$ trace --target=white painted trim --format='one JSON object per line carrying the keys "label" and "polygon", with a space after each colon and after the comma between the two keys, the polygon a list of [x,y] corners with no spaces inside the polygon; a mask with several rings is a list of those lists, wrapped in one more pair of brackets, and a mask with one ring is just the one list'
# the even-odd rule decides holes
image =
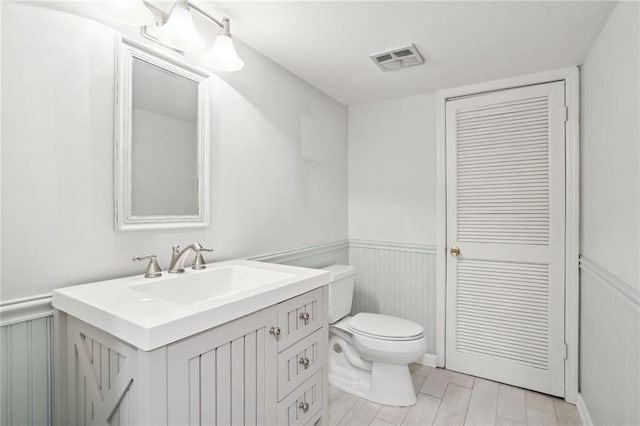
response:
{"label": "white painted trim", "polygon": [[578,413],[582,426],[593,426],[594,424],[591,416],[587,407],[586,402],[579,392],[576,399],[576,405]]}
{"label": "white painted trim", "polygon": [[579,266],[580,236],[579,221],[580,217],[579,184],[580,151],[579,134],[580,100],[579,96],[580,78],[578,66],[566,70],[565,83],[565,104],[569,110],[565,127],[565,238],[565,342],[567,346],[567,359],[565,363],[565,401],[575,404],[578,393],[579,375]]}
{"label": "white painted trim", "polygon": [[53,308],[51,304],[51,294],[44,294],[34,296],[6,301],[0,304],[0,326],[4,326],[48,316],[53,314]]}
{"label": "white painted trim", "polygon": [[436,174],[436,293],[436,366],[445,368],[446,330],[446,233],[447,226],[446,213],[446,94],[440,91],[436,95]]}
{"label": "white painted trim", "polygon": [[400,251],[421,253],[432,254],[436,254],[435,245],[418,244],[410,243],[389,242],[385,241],[369,240],[349,239],[349,247],[365,248],[385,250]]}
{"label": "white painted trim", "polygon": [[349,246],[349,240],[341,240],[334,242],[288,250],[276,252],[250,257],[246,258],[249,260],[261,261],[275,263],[281,263],[328,252],[350,247]]}
{"label": "white painted trim", "polygon": [[431,367],[436,367],[436,355],[427,353],[423,357],[416,361],[416,363],[426,366]]}
{"label": "white painted trim", "polygon": [[593,275],[609,286],[628,302],[637,308],[640,308],[640,292],[630,284],[624,281],[584,256],[580,256],[580,269]]}
{"label": "white painted trim", "polygon": [[[121,231],[149,230],[205,227],[209,226],[210,194],[209,174],[210,160],[209,148],[210,142],[210,96],[209,73],[181,62],[147,46],[124,37],[116,37],[117,47],[114,118],[114,215],[115,229]],[[132,89],[132,65],[135,58],[142,60],[172,73],[198,83],[197,128],[198,150],[198,215],[133,216],[131,210],[131,154],[132,130],[131,125],[132,107],[131,103]]]}
{"label": "white painted trim", "polygon": [[530,85],[559,81],[565,81],[565,98],[569,111],[566,127],[566,180],[565,291],[565,338],[568,348],[568,358],[565,364],[565,400],[575,404],[578,387],[579,316],[578,311],[579,296],[578,269],[579,239],[579,71],[577,67],[572,67],[539,73],[437,91],[436,96],[437,169],[437,199],[436,286],[436,344],[437,366],[444,366],[445,351],[446,261],[446,158],[445,107],[447,99]]}

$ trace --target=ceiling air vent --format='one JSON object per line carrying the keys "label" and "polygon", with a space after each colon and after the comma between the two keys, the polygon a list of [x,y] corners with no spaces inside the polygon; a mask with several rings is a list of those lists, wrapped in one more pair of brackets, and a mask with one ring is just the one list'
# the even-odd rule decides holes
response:
{"label": "ceiling air vent", "polygon": [[411,44],[407,46],[371,55],[369,56],[375,64],[383,71],[391,71],[422,64],[425,62],[423,57],[419,52],[414,44]]}

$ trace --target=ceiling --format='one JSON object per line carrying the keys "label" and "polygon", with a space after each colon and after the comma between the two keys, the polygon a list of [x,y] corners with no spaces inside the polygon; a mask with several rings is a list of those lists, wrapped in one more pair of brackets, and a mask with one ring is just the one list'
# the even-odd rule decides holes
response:
{"label": "ceiling", "polygon": [[[232,20],[232,33],[236,37],[334,98],[347,105],[421,93],[440,89],[580,64],[616,3],[590,1],[496,2],[350,1],[290,1],[270,2],[222,1],[218,2],[198,1],[201,6],[229,16]],[[427,61],[425,65],[384,73],[368,58],[370,54],[402,46],[414,42]]]}

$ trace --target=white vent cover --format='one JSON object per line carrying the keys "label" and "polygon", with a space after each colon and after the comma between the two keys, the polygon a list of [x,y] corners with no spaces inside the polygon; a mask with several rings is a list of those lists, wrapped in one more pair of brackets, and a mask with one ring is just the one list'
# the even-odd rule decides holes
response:
{"label": "white vent cover", "polygon": [[383,71],[391,71],[422,64],[425,62],[424,59],[413,43],[407,46],[386,51],[381,53],[370,55],[370,57],[375,64]]}

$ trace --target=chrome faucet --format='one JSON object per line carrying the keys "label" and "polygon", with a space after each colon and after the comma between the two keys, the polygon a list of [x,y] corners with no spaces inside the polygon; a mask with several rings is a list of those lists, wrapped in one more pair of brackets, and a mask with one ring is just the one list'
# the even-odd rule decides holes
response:
{"label": "chrome faucet", "polygon": [[187,257],[192,250],[195,254],[194,260],[192,265],[193,269],[203,269],[206,267],[201,252],[206,251],[210,252],[214,250],[205,248],[200,243],[193,243],[180,250],[180,245],[174,245],[172,249],[172,256],[168,272],[171,273],[180,273],[184,272],[184,264]]}

